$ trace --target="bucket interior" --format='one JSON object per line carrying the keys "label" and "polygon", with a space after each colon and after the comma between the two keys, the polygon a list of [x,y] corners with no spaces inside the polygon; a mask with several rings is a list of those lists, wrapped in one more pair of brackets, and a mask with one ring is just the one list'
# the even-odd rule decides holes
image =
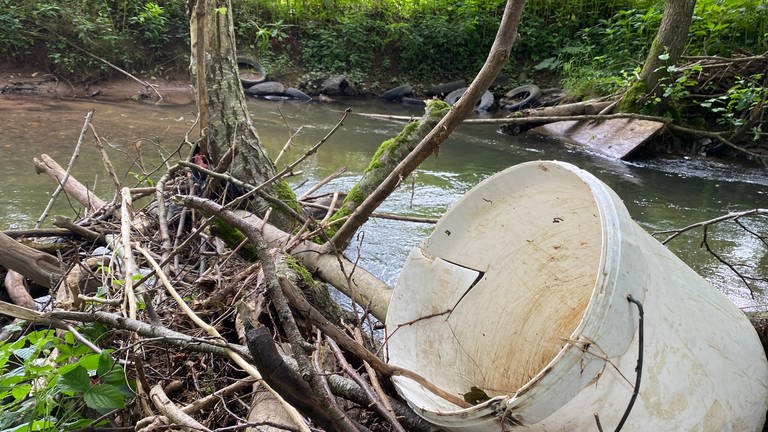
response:
{"label": "bucket interior", "polygon": [[[412,252],[402,272],[390,306],[387,320],[389,362],[415,371],[443,389],[455,394],[466,394],[473,386],[482,389],[488,396],[511,395],[547,367],[582,320],[596,282],[604,246],[599,207],[590,188],[574,171],[555,164],[528,163],[492,177],[468,193],[441,219],[432,235]],[[420,388],[406,386],[400,389],[408,400],[419,399]]]}

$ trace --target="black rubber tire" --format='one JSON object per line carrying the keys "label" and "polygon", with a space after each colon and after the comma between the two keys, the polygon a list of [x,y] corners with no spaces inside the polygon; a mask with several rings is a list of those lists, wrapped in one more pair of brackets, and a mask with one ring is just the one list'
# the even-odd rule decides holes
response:
{"label": "black rubber tire", "polygon": [[[475,107],[475,111],[489,111],[493,106],[495,101],[492,92],[486,91],[481,97],[479,101]],[[467,86],[453,91],[448,94],[443,100],[450,105],[454,105],[465,92],[467,90]]]}
{"label": "black rubber tire", "polygon": [[389,101],[393,101],[402,97],[412,94],[413,90],[411,84],[406,84],[388,90],[379,95],[379,98]]}
{"label": "black rubber tire", "polygon": [[290,87],[286,89],[285,94],[293,99],[299,100],[302,101],[308,101],[312,100],[312,97],[301,91],[295,88],[291,87]]}
{"label": "black rubber tire", "polygon": [[267,76],[265,69],[259,62],[245,56],[237,56],[237,64],[239,69],[248,69],[255,76],[252,78],[246,78],[241,76],[240,78],[242,85],[246,88],[255,84],[265,81]]}
{"label": "black rubber tire", "polygon": [[450,82],[432,85],[427,89],[426,94],[428,96],[436,96],[443,97],[449,93],[455,90],[462,88],[466,88],[468,86],[464,80],[458,80]]}
{"label": "black rubber tire", "polygon": [[[502,108],[509,111],[518,111],[531,105],[541,96],[541,91],[539,87],[532,84],[520,86],[506,93],[502,99]],[[518,99],[522,96],[524,96],[519,102],[511,103],[504,103],[503,100],[508,99]]]}
{"label": "black rubber tire", "polygon": [[424,106],[425,102],[423,98],[402,97],[400,102],[404,105],[413,106]]}

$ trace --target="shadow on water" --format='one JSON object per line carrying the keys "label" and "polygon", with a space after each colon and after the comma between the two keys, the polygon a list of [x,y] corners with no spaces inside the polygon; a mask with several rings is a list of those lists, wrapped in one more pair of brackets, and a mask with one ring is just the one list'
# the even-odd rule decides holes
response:
{"label": "shadow on water", "polygon": [[[420,216],[439,217],[462,194],[483,179],[507,167],[526,161],[548,159],[568,161],[590,172],[612,187],[627,205],[630,213],[648,232],[676,228],[731,212],[766,206],[768,178],[763,171],[709,161],[677,159],[630,162],[614,161],[532,135],[513,137],[498,134],[492,125],[461,125],[436,156],[432,157],[383,204],[381,211]],[[88,109],[96,109],[93,125],[104,140],[127,185],[134,186],[141,172],[155,169],[163,157],[178,147],[195,119],[194,106],[156,106],[127,103],[120,104],[26,99],[0,99],[0,153],[0,172],[2,176],[0,229],[32,227],[54,187],[46,177],[35,175],[31,158],[46,152],[66,166]],[[345,175],[326,186],[323,190],[346,190],[355,182],[379,144],[402,130],[402,122],[373,119],[353,114],[368,112],[419,116],[422,109],[358,100],[349,102],[354,112],[321,149],[301,165],[302,173],[290,180],[300,192],[343,166],[347,168]],[[348,104],[280,103],[252,100],[248,102],[258,130],[271,155],[276,155],[294,132],[299,131],[278,165],[289,164],[325,135],[339,120]],[[429,225],[374,219],[367,223],[347,253],[361,256],[360,264],[393,285],[410,248],[431,230]],[[702,231],[695,231],[671,242],[670,249],[742,307],[760,307],[767,302],[762,292],[768,288],[767,282],[753,284],[761,291],[753,299],[739,278],[700,247]],[[757,267],[768,268],[765,245],[732,222],[710,230],[710,243],[725,257],[748,272]],[[88,136],[72,174],[108,199],[113,192],[94,147],[92,137]],[[768,223],[764,218],[744,221],[756,233],[768,233]],[[74,214],[65,199],[59,199],[54,213]]]}

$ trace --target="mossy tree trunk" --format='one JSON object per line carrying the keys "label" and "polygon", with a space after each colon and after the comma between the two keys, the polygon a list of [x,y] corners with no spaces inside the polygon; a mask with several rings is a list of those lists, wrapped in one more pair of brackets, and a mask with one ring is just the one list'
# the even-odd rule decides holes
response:
{"label": "mossy tree trunk", "polygon": [[692,0],[666,0],[661,23],[650,49],[638,80],[624,95],[619,106],[619,110],[625,112],[646,112],[657,114],[665,111],[667,107],[663,100],[658,104],[650,103],[655,96],[661,95],[663,90],[659,84],[664,78],[669,76],[667,66],[676,64],[683,52],[685,47],[696,1]]}
{"label": "mossy tree trunk", "polygon": [[[199,122],[201,133],[198,152],[210,161],[211,165],[246,183],[259,185],[276,175],[276,168],[266,152],[255,128],[252,123],[238,74],[232,7],[230,0],[197,0],[190,13],[191,60],[190,65],[200,117]],[[286,203],[292,208],[299,209],[295,196],[284,180],[279,180],[263,192]],[[271,221],[280,227],[290,231],[290,218],[275,213]],[[262,214],[270,205],[263,197],[257,196],[252,201],[255,206],[256,213]]]}
{"label": "mossy tree trunk", "polygon": [[[348,193],[339,209],[331,218],[331,222],[348,216],[370,195],[395,168],[419,143],[445,115],[451,107],[442,100],[433,99],[427,101],[424,115],[421,119],[409,122],[398,135],[383,142],[373,156],[369,164],[364,171],[362,177]],[[334,225],[326,232],[331,238],[336,231],[339,225]]]}

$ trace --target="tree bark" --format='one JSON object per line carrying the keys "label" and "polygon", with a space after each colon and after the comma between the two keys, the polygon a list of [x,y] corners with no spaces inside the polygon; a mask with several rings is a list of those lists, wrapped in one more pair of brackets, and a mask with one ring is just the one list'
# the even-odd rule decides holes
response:
{"label": "tree bark", "polygon": [[[448,104],[440,100],[428,100],[426,106],[425,113],[421,119],[408,123],[398,135],[383,142],[372,158],[359,181],[347,194],[339,210],[334,213],[330,220],[331,222],[349,216],[365,199],[369,195],[374,192],[379,185],[434,127],[451,108]],[[339,226],[333,226],[326,231],[331,238]]]}
{"label": "tree bark", "polygon": [[[191,55],[190,68],[196,90],[196,99],[200,116],[201,138],[199,142],[199,155],[208,159],[218,172],[229,171],[230,175],[246,183],[259,185],[276,175],[276,169],[263,146],[256,130],[252,124],[238,72],[231,0],[198,0],[190,18]],[[301,213],[301,209],[292,191],[284,180],[279,180],[263,190],[266,194],[281,200]],[[292,221],[276,208],[271,222],[284,229],[289,229]],[[263,214],[270,205],[263,197],[255,196],[251,201],[257,214]]]}
{"label": "tree bark", "polygon": [[[645,97],[650,94],[659,95],[663,92],[658,83],[665,77],[669,76],[666,66],[676,64],[683,52],[685,47],[696,1],[692,0],[666,0],[662,20],[654,40],[651,45],[645,62],[640,74],[639,79],[624,95],[619,105],[619,110],[627,112],[639,112]],[[666,105],[662,102],[650,112],[658,113],[664,111]]]}
{"label": "tree bark", "polygon": [[20,243],[0,232],[0,266],[13,270],[30,279],[39,285],[50,288],[56,285],[62,276],[63,271],[57,258],[47,253],[41,252]]}

